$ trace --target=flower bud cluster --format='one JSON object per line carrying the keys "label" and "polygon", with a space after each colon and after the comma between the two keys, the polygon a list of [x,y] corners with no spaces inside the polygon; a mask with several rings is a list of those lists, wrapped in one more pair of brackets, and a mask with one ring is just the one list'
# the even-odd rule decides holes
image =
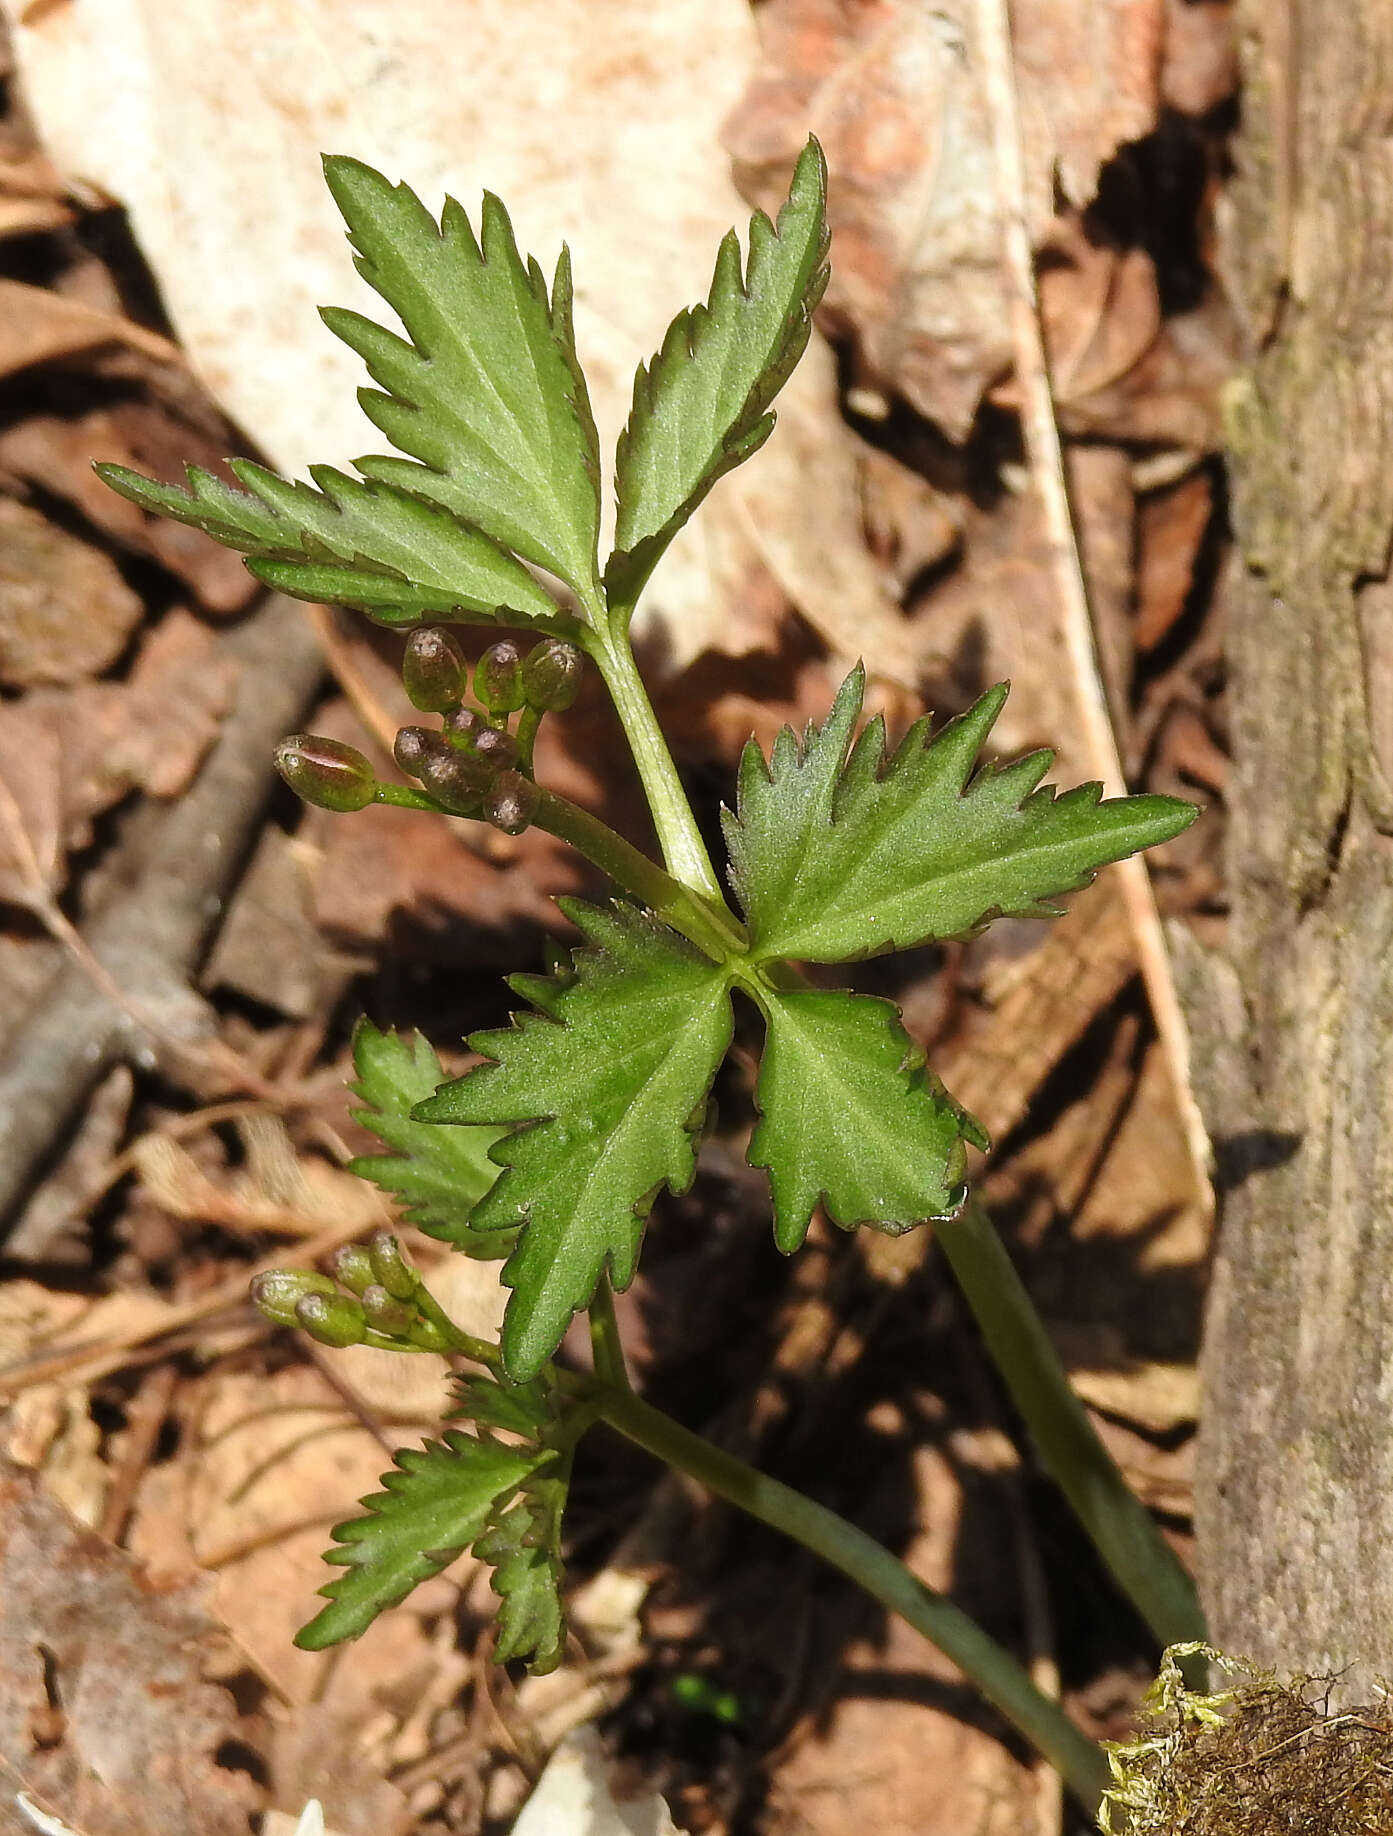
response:
{"label": "flower bud cluster", "polygon": [[344,1246],[331,1258],[332,1277],[314,1271],[272,1270],[255,1277],[250,1287],[253,1303],[272,1324],[300,1327],[321,1344],[334,1347],[390,1341],[404,1349],[447,1350],[445,1337],[420,1306],[421,1284],[419,1275],[406,1259],[397,1238],[387,1231],[379,1231],[365,1244]]}
{"label": "flower bud cluster", "polygon": [[[583,660],[577,648],[557,638],[545,638],[526,653],[514,639],[503,639],[486,648],[473,667],[449,630],[424,626],[410,633],[401,668],[407,695],[416,709],[443,717],[440,730],[408,725],[395,736],[394,757],[402,772],[416,780],[432,803],[450,814],[485,819],[506,834],[518,835],[534,820],[541,798],[532,777],[531,751],[542,715],[571,707],[579,691]],[[324,737],[300,734],[283,741],[275,759],[283,778],[306,801],[337,812],[355,811],[375,801],[411,801],[403,791],[378,783],[368,758],[351,746]],[[471,682],[477,707],[465,704]],[[519,716],[515,733],[508,729],[514,715]]]}
{"label": "flower bud cluster", "polygon": [[[540,796],[531,776],[531,746],[542,714],[570,707],[578,693],[582,666],[581,653],[561,640],[546,638],[526,653],[514,639],[503,639],[485,648],[472,669],[473,707],[466,703],[472,675],[467,659],[450,632],[429,626],[414,631],[407,641],[402,678],[415,707],[443,716],[440,731],[412,725],[399,731],[394,748],[395,761],[441,807],[454,814],[484,818],[506,834],[520,834],[535,818]],[[515,735],[508,727],[513,715],[521,715]]]}

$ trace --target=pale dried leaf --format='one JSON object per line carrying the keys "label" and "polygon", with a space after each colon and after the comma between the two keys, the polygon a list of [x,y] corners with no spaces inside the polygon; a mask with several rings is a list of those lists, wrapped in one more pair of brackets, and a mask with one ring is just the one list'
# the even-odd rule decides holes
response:
{"label": "pale dried leaf", "polygon": [[[476,0],[469,13],[469,58],[459,57],[459,9],[449,0],[362,15],[344,0],[311,0],[291,10],[264,0],[240,8],[236,35],[196,0],[115,0],[105,7],[36,11],[5,0],[31,102],[49,149],[64,171],[97,183],[125,203],[177,329],[214,395],[281,468],[346,461],[381,444],[355,404],[359,363],[317,323],[319,303],[367,304],[318,169],[320,150],[347,151],[410,183],[435,204],[446,189],[475,208],[482,185],[507,199],[521,244],[548,266],[564,236],[574,248],[577,334],[606,451],[627,414],[634,365],[652,353],[671,314],[705,295],[718,238],[744,215],[716,143],[754,59],[754,30],[745,0],[613,0],[599,34],[588,0]],[[751,526],[801,529],[797,567],[768,543],[759,558],[836,649],[847,649],[857,624],[889,668],[914,673],[885,590],[864,552],[826,360],[821,385],[791,399],[767,456],[758,500],[728,480],[660,566],[652,587],[653,623],[667,661],[679,666],[712,646],[740,653],[767,639],[742,625],[740,590]],[[819,457],[814,493],[804,470],[809,451]]]}
{"label": "pale dried leaf", "polygon": [[644,1792],[621,1799],[614,1792],[600,1739],[594,1727],[583,1727],[568,1736],[552,1755],[530,1798],[512,1826],[512,1836],[679,1836],[666,1804],[657,1793]]}
{"label": "pale dried leaf", "polygon": [[1135,949],[1125,910],[1112,877],[1105,873],[1090,887],[1072,898],[1066,915],[1049,927],[1029,954],[1009,964],[1010,983],[989,988],[991,1019],[946,1044],[934,1061],[947,1086],[998,1143],[1026,1116],[1030,1102],[1052,1069],[1137,970]]}
{"label": "pale dried leaf", "polygon": [[365,1234],[381,1222],[381,1207],[374,1189],[358,1178],[315,1157],[298,1157],[278,1116],[254,1115],[238,1122],[247,1158],[246,1168],[214,1180],[178,1140],[156,1131],[141,1138],[131,1150],[145,1194],[178,1219],[212,1222],[242,1233],[267,1232],[295,1237],[309,1237],[358,1215]]}

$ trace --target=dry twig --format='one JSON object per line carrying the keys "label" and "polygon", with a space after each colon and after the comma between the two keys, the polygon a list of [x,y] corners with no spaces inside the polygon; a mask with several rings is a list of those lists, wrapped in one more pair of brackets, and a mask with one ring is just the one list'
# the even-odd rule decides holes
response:
{"label": "dry twig", "polygon": [[13,1212],[103,1072],[119,1059],[152,1056],[151,1020],[158,1024],[157,1041],[197,1040],[209,1027],[208,1010],[188,984],[256,834],[269,782],[273,745],[296,724],[324,668],[315,635],[294,603],[274,595],[225,639],[227,650],[242,666],[236,699],[215,747],[191,789],[167,817],[142,876],[130,892],[112,902],[76,941],[80,959],[60,968],[34,1009],[11,1036],[0,1074],[0,1218]]}

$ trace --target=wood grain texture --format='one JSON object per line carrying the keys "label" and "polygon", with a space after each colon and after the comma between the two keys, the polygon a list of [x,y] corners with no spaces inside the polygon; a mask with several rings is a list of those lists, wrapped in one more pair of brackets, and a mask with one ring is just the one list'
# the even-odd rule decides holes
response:
{"label": "wood grain texture", "polygon": [[1230,865],[1234,986],[1191,1004],[1192,1017],[1213,1036],[1195,1055],[1222,1171],[1228,1175],[1205,1356],[1198,1514],[1206,1604],[1218,1644],[1284,1668],[1340,1671],[1346,1699],[1393,1672],[1393,1062],[1393,845],[1372,712],[1393,697],[1393,600],[1387,581],[1393,514],[1393,10],[1382,0],[1248,0],[1241,10],[1246,91],[1228,258],[1251,338],[1251,366],[1228,401],[1241,567],[1232,597],[1231,671],[1236,763]]}

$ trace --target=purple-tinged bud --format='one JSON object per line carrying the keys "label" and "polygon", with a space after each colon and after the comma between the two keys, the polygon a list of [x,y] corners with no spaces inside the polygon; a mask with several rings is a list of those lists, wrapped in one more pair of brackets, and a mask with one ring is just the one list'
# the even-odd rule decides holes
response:
{"label": "purple-tinged bud", "polygon": [[460,754],[481,766],[479,777],[481,786],[487,783],[492,774],[499,769],[513,765],[517,758],[517,743],[510,734],[483,721],[473,709],[461,709],[446,718],[444,737]]}
{"label": "purple-tinged bud", "polygon": [[368,1251],[375,1280],[396,1300],[409,1301],[415,1296],[421,1278],[404,1253],[396,1236],[388,1231],[382,1230],[374,1233],[369,1242]]}
{"label": "purple-tinged bud", "polygon": [[516,763],[518,755],[516,742],[510,734],[497,728],[482,726],[474,736],[471,749],[474,758],[487,767],[490,773],[509,768]]}
{"label": "purple-tinged bud", "polygon": [[484,798],[484,814],[492,825],[509,835],[517,835],[526,829],[534,819],[540,802],[540,794],[535,783],[516,771],[504,770],[497,775]]}
{"label": "purple-tinged bud", "polygon": [[468,662],[456,641],[445,629],[425,627],[413,631],[407,641],[402,664],[403,682],[408,696],[414,706],[424,711],[444,713],[458,705],[465,693],[468,679]]}
{"label": "purple-tinged bud", "polygon": [[476,666],[474,678],[475,694],[481,705],[494,715],[509,714],[522,708],[525,703],[522,669],[522,654],[520,646],[513,639],[504,639],[484,650]]}
{"label": "purple-tinged bud", "polygon": [[393,755],[396,763],[402,771],[411,776],[419,776],[423,760],[438,744],[438,736],[425,728],[413,726],[399,729],[394,742]]}
{"label": "purple-tinged bud", "polygon": [[259,1312],[274,1325],[291,1326],[299,1325],[296,1310],[298,1303],[309,1295],[332,1296],[335,1292],[334,1282],[325,1276],[313,1271],[278,1269],[264,1272],[254,1277],[249,1285],[250,1298]]}
{"label": "purple-tinged bud", "polygon": [[339,813],[355,812],[373,802],[378,784],[370,762],[359,750],[330,738],[299,733],[283,740],[275,750],[275,765],[285,782],[307,803]]}
{"label": "purple-tinged bud", "polygon": [[480,794],[493,775],[475,759],[441,744],[438,750],[432,749],[423,758],[419,771],[420,782],[429,795],[451,813],[474,816],[478,814]]}
{"label": "purple-tinged bud", "polygon": [[368,1248],[364,1245],[345,1245],[336,1251],[330,1259],[330,1266],[336,1281],[355,1295],[361,1296],[365,1288],[374,1282],[377,1278]]}
{"label": "purple-tinged bud", "polygon": [[360,1302],[338,1294],[311,1293],[304,1296],[297,1304],[295,1310],[296,1323],[319,1343],[336,1348],[362,1343],[368,1326]]}
{"label": "purple-tinged bud", "polygon": [[408,1333],[416,1318],[415,1310],[389,1294],[383,1286],[374,1283],[365,1288],[360,1299],[365,1319],[369,1326],[388,1336],[403,1337]]}
{"label": "purple-tinged bud", "polygon": [[523,689],[527,705],[540,712],[560,712],[572,707],[579,692],[583,671],[583,656],[576,647],[560,639],[548,638],[534,647],[522,664]]}

